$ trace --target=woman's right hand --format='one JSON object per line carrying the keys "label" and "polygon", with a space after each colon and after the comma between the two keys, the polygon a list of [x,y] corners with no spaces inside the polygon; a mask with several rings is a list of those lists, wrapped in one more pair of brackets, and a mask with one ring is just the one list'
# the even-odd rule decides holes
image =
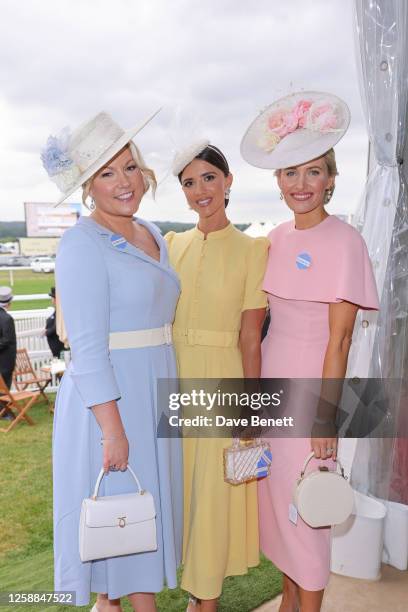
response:
{"label": "woman's right hand", "polygon": [[103,438],[103,468],[105,473],[109,472],[109,470],[114,471],[126,471],[128,463],[129,447],[128,441],[125,432],[119,436],[114,436]]}
{"label": "woman's right hand", "polygon": [[128,462],[129,446],[124,427],[117,404],[115,400],[110,401],[94,406],[92,410],[99,425],[102,433],[103,455],[103,469],[106,473],[111,468],[122,471],[126,470]]}

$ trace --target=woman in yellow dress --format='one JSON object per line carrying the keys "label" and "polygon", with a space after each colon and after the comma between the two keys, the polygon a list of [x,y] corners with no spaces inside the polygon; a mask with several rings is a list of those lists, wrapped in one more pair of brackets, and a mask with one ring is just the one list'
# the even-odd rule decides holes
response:
{"label": "woman in yellow dress", "polygon": [[[170,232],[166,235],[171,263],[181,279],[181,293],[176,312],[173,333],[180,378],[256,378],[260,376],[261,354],[260,350],[261,330],[265,315],[266,299],[261,287],[267,259],[268,243],[266,238],[253,238],[244,234],[232,225],[225,214],[232,178],[226,159],[219,149],[205,141],[193,146],[176,158],[172,172],[178,177],[190,208],[198,214],[198,224],[194,229],[181,233]],[[223,473],[223,447],[231,445],[231,440],[213,438],[184,438],[184,569],[181,586],[190,593],[189,612],[215,612],[225,576],[242,575],[259,563],[259,545],[256,483],[233,485],[225,483]]]}

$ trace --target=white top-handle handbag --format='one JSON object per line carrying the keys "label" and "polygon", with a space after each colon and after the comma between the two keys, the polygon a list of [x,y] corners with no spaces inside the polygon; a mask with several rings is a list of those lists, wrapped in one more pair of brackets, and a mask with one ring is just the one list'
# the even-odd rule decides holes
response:
{"label": "white top-handle handbag", "polygon": [[83,500],[80,517],[79,530],[79,553],[82,562],[86,561],[157,550],[156,521],[156,512],[153,496],[148,491],[142,490],[139,480],[133,470],[128,466],[129,471],[135,480],[138,489],[136,493],[114,495],[112,496],[98,497],[99,486],[105,472],[101,470],[99,474],[92,497]]}
{"label": "white top-handle handbag", "polygon": [[335,470],[329,470],[327,466],[320,465],[317,470],[312,471],[305,475],[307,465],[314,456],[314,451],[306,457],[300,476],[295,485],[293,498],[294,504],[301,518],[310,526],[314,528],[337,525],[343,522],[351,515],[354,504],[354,493],[344,474],[344,470],[337,458],[340,469],[340,474]]}

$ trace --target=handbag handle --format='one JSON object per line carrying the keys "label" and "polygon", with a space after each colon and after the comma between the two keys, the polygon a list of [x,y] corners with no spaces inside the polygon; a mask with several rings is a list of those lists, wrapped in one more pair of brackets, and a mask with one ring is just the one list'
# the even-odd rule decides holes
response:
{"label": "handbag handle", "polygon": [[[97,500],[98,493],[100,484],[102,479],[105,474],[105,473],[102,467],[97,479],[92,497],[93,500]],[[130,466],[128,464],[127,468],[133,477],[137,485],[138,489],[138,493],[142,495],[144,491],[141,487],[140,481],[139,480],[134,472]]]}
{"label": "handbag handle", "polygon": [[[245,444],[243,443],[241,438],[237,437],[234,437],[233,440],[232,447],[235,449],[242,447],[245,448]],[[260,438],[248,438],[247,441],[251,441],[255,443],[255,445],[260,446],[261,442]]]}
{"label": "handbag handle", "polygon": [[[314,456],[314,451],[310,451],[312,452],[306,457],[300,476],[302,478],[303,478],[308,464],[315,455]],[[344,469],[341,464],[337,456],[336,461],[340,468],[341,472],[341,477],[346,478],[344,474]]]}

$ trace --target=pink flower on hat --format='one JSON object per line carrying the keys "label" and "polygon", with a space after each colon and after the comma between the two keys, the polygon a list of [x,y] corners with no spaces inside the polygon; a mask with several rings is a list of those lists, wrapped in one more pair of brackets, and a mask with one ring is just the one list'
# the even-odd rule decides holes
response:
{"label": "pink flower on hat", "polygon": [[287,112],[286,110],[279,109],[271,114],[268,119],[267,124],[269,129],[275,133],[280,136],[279,131],[284,127],[285,119]]}
{"label": "pink flower on hat", "polygon": [[306,100],[301,100],[290,110],[284,110],[280,109],[271,114],[268,120],[268,127],[273,131],[281,138],[283,138],[300,127],[304,127],[306,116],[313,102]]}
{"label": "pink flower on hat", "polygon": [[283,119],[283,125],[279,133],[282,138],[289,134],[293,132],[298,128],[299,119],[296,108],[293,111],[286,113]]}
{"label": "pink flower on hat", "polygon": [[303,100],[299,101],[295,108],[298,117],[298,121],[299,127],[304,128],[306,117],[309,110],[312,105],[312,102],[308,100]]}
{"label": "pink flower on hat", "polygon": [[338,117],[334,105],[328,102],[324,103],[315,103],[310,110],[309,116],[305,126],[309,129],[321,132],[328,132],[337,128],[338,126]]}

